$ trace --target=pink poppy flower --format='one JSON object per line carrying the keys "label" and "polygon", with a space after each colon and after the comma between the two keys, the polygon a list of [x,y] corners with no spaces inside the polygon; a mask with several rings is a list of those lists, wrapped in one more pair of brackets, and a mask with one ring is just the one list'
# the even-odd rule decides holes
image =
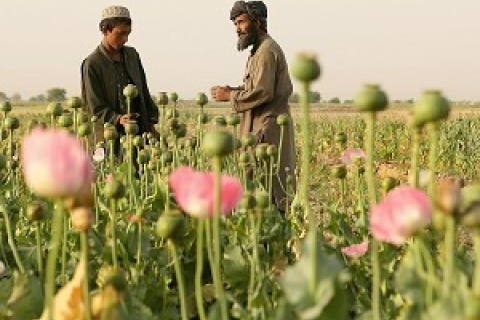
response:
{"label": "pink poppy flower", "polygon": [[[181,167],[169,175],[169,183],[174,193],[177,202],[181,209],[192,216],[199,218],[213,216],[214,212],[214,172],[198,172],[189,167]],[[221,180],[221,214],[225,215],[232,211],[241,199],[243,194],[242,186],[239,180],[233,177],[222,175]]]}
{"label": "pink poppy flower", "polygon": [[366,158],[366,154],[362,149],[356,148],[348,148],[343,151],[343,152],[340,159],[341,159],[342,163],[348,166],[354,164],[357,160],[358,159],[364,159]]}
{"label": "pink poppy flower", "polygon": [[100,162],[104,160],[105,156],[105,149],[103,148],[97,148],[94,153],[93,156],[93,160],[96,162]]}
{"label": "pink poppy flower", "polygon": [[370,241],[366,240],[361,243],[348,246],[341,249],[342,253],[351,258],[357,258],[363,256],[368,250],[369,246],[369,242]]}
{"label": "pink poppy flower", "polygon": [[399,246],[403,244],[409,237],[425,227],[430,223],[432,216],[432,208],[428,196],[421,190],[408,186],[399,186],[388,193],[383,200],[372,208],[370,220],[370,228],[373,236],[378,240],[390,243]]}
{"label": "pink poppy flower", "polygon": [[74,197],[88,194],[94,177],[93,170],[88,154],[86,153],[80,140],[67,132],[62,130],[44,130],[36,127],[32,132],[24,137],[21,148],[21,159],[23,170],[24,178],[27,185],[33,192],[41,196],[48,197]]}

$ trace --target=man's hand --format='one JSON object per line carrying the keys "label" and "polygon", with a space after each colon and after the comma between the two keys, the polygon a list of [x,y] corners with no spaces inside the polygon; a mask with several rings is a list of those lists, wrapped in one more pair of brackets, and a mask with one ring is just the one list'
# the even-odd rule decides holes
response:
{"label": "man's hand", "polygon": [[229,101],[230,99],[231,88],[228,86],[215,86],[211,88],[211,94],[212,98],[216,101]]}
{"label": "man's hand", "polygon": [[134,113],[130,114],[124,114],[120,115],[118,119],[117,120],[118,123],[123,126],[128,123],[132,121],[132,120],[135,121],[139,118],[139,114],[137,113]]}

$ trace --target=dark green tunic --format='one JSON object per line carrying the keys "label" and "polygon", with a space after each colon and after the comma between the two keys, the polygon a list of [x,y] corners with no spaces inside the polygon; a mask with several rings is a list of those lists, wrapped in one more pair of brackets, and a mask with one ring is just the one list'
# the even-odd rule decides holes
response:
{"label": "dark green tunic", "polygon": [[123,89],[126,84],[131,83],[137,87],[139,93],[138,97],[134,100],[132,111],[140,114],[139,122],[140,132],[153,132],[154,128],[154,124],[158,122],[158,109],[149,92],[146,80],[146,76],[138,53],[133,47],[123,46],[123,63],[113,61],[108,55],[103,45],[99,45],[82,63],[81,71],[82,77],[82,96],[86,110],[92,115],[96,115],[99,119],[95,132],[100,139],[103,135],[103,123],[108,122],[115,124],[120,115],[127,113],[125,102],[123,95]]}

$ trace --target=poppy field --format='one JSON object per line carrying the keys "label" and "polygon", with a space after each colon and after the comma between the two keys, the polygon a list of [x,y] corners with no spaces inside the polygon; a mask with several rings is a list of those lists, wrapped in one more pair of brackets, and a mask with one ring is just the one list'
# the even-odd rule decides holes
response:
{"label": "poppy field", "polygon": [[[51,102],[43,113],[16,115],[10,102],[0,102],[0,320],[115,320],[119,319],[224,320],[476,320],[480,319],[480,187],[477,181],[480,171],[480,117],[475,113],[455,114],[455,108],[441,91],[427,90],[407,108],[406,117],[384,117],[394,107],[380,85],[364,85],[350,107],[355,116],[314,116],[307,99],[311,84],[320,77],[320,67],[314,56],[300,55],[292,66],[292,76],[302,89],[293,124],[285,114],[275,120],[282,130],[287,126],[295,127],[296,168],[279,168],[281,146],[257,144],[255,135],[238,136],[239,115],[226,110],[211,112],[207,95],[198,93],[195,109],[182,110],[177,93],[160,93],[156,99],[161,116],[155,133],[140,134],[137,122],[126,124],[122,135],[114,125],[104,124],[101,137],[94,134],[99,120],[83,112],[81,100],[74,97],[63,103]],[[287,170],[285,207],[277,208],[272,198],[273,181],[281,170]],[[135,86],[124,91],[127,101],[135,96]]]}

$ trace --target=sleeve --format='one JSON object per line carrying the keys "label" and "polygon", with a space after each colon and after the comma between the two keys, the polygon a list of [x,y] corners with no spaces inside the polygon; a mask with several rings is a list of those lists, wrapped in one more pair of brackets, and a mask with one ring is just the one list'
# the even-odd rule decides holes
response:
{"label": "sleeve", "polygon": [[142,82],[144,98],[148,115],[148,119],[151,124],[156,124],[158,121],[159,113],[158,108],[156,104],[153,100],[149,91],[146,78],[146,74],[143,67],[139,54],[137,53],[142,80]]}
{"label": "sleeve", "polygon": [[82,63],[82,78],[84,93],[85,104],[90,112],[95,115],[104,122],[108,122],[113,124],[117,123],[120,116],[108,103],[108,100],[106,96],[106,92],[99,73],[88,59]]}
{"label": "sleeve", "polygon": [[274,96],[276,70],[277,66],[277,59],[273,51],[267,51],[260,55],[254,67],[254,71],[251,76],[254,78],[245,81],[252,81],[252,86],[245,86],[238,88],[241,90],[233,90],[230,95],[230,101],[234,110],[237,112],[241,112],[258,107],[273,100]]}

